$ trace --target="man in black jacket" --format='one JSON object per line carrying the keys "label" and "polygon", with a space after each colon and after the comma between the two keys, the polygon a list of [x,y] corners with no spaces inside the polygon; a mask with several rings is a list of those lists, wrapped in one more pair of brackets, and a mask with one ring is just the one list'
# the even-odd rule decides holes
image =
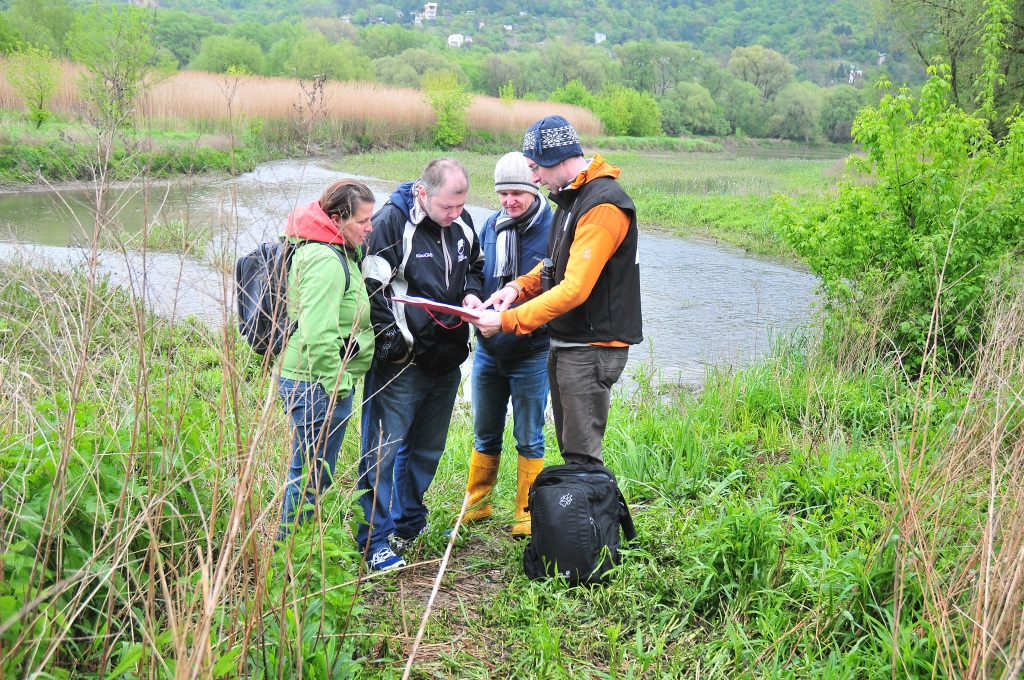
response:
{"label": "man in black jacket", "polygon": [[370,569],[385,570],[406,565],[399,552],[426,528],[428,511],[422,499],[435,474],[442,453],[461,376],[459,367],[468,356],[469,326],[458,317],[392,301],[392,294],[405,294],[472,308],[481,307],[483,258],[469,214],[464,209],[469,183],[465,168],[453,158],[432,160],[418,181],[402,184],[373,218],[373,231],[368,239],[362,271],[370,297],[371,315],[376,336],[374,360],[365,378],[362,426],[362,444],[358,488],[367,492],[360,497],[367,524],[361,524],[356,538],[361,549],[368,549]]}

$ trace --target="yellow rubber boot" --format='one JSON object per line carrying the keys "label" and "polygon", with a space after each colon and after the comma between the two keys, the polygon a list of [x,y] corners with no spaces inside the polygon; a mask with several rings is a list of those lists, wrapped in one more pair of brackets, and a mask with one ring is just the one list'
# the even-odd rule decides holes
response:
{"label": "yellow rubber boot", "polygon": [[536,478],[543,468],[544,464],[544,458],[527,458],[518,456],[518,475],[515,514],[515,522],[512,528],[512,534],[514,538],[525,538],[531,536],[531,515],[526,509],[529,499],[529,492]]}
{"label": "yellow rubber boot", "polygon": [[492,507],[490,501],[491,492],[495,484],[499,468],[500,456],[493,456],[480,453],[474,449],[471,454],[467,491],[469,495],[468,508],[464,516],[464,522],[470,522],[488,517],[492,514]]}

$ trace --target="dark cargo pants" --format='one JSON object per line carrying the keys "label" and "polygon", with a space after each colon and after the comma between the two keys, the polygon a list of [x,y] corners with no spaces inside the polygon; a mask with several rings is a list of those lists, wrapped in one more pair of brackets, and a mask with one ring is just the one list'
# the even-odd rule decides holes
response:
{"label": "dark cargo pants", "polygon": [[602,442],[607,425],[610,406],[611,389],[621,376],[628,356],[628,347],[579,346],[559,347],[552,344],[547,364],[556,434],[559,448],[566,463],[603,463]]}

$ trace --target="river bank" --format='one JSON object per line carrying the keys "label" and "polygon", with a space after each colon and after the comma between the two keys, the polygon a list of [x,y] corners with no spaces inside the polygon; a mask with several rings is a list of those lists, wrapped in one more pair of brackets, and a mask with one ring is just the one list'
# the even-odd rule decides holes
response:
{"label": "river bank", "polygon": [[[105,184],[157,185],[166,182],[201,182],[252,171],[259,163],[283,158],[338,159],[333,165],[338,171],[404,182],[441,152],[434,150],[375,150],[373,140],[338,139],[278,122],[271,126],[257,121],[241,121],[233,127],[223,123],[204,125],[157,125],[131,130],[114,138],[110,160],[98,165],[96,135],[83,124],[57,118],[37,130],[28,126],[19,113],[0,110],[0,124],[7,126],[0,148],[0,193],[17,193],[46,190],[52,185],[73,190],[102,176]],[[790,145],[765,144],[731,145],[727,150],[682,151],[650,154],[646,150],[586,149],[602,153],[623,169],[622,182],[634,198],[642,217],[642,226],[666,230],[680,236],[698,236],[728,243],[757,253],[793,256],[771,216],[776,193],[801,201],[812,201],[831,188],[844,169],[843,148],[802,150]],[[483,206],[493,204],[493,163],[503,153],[518,146],[518,138],[490,136],[488,141],[470,139],[466,148],[446,152],[464,162],[471,174],[472,201]]]}

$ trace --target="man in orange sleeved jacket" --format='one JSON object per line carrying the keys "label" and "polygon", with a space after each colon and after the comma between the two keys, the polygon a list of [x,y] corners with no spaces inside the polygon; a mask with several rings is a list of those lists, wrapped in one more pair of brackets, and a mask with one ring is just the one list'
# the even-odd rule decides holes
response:
{"label": "man in orange sleeved jacket", "polygon": [[637,219],[633,202],[617,182],[619,170],[599,156],[585,160],[576,130],[562,116],[548,116],[531,126],[524,137],[523,151],[535,182],[548,189],[557,209],[553,219],[548,244],[549,259],[494,293],[482,306],[498,311],[483,310],[476,326],[486,338],[499,332],[526,334],[547,323],[551,340],[547,366],[558,445],[566,463],[603,463],[602,440],[607,424],[612,386],[620,377],[627,359],[629,346],[642,341]]}

